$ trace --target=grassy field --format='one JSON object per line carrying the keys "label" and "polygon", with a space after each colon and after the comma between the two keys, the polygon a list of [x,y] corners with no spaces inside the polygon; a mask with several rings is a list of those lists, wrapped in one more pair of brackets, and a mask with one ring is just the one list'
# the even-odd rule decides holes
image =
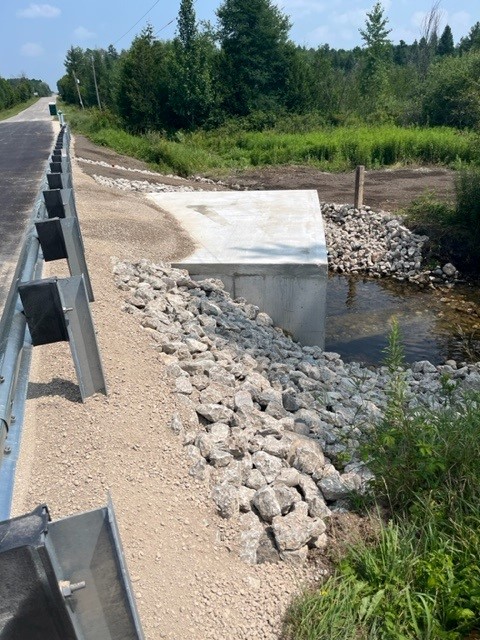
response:
{"label": "grassy field", "polygon": [[36,103],[38,101],[38,97],[34,97],[29,100],[25,102],[20,103],[8,109],[4,110],[0,110],[0,121],[11,117],[16,115],[25,109]]}
{"label": "grassy field", "polygon": [[144,160],[157,169],[187,176],[197,173],[220,173],[224,171],[271,165],[293,164],[310,165],[326,171],[347,171],[360,164],[370,168],[404,165],[429,165],[480,164],[479,135],[448,128],[409,129],[392,126],[324,128],[305,133],[284,133],[277,130],[265,131],[239,131],[231,126],[211,131],[200,131],[192,133],[179,133],[169,136],[154,132],[141,135],[133,135],[121,130],[112,116],[93,111],[84,112],[68,107],[66,112],[73,129],[86,135],[95,143],[110,147],[118,152]]}

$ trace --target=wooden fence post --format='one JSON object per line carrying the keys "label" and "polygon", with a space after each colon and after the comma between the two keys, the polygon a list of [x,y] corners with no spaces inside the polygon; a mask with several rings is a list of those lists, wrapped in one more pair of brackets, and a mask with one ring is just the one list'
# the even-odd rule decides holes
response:
{"label": "wooden fence post", "polygon": [[355,208],[360,209],[363,205],[364,189],[364,185],[365,167],[361,165],[356,167],[355,186],[354,204]]}

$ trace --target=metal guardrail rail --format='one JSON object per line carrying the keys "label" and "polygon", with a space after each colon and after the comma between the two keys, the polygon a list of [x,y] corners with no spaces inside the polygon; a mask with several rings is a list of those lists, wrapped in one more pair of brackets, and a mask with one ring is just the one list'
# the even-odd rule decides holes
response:
{"label": "metal guardrail rail", "polygon": [[[106,384],[89,306],[93,298],[71,180],[70,135],[67,125],[62,124],[41,185],[41,191],[36,201],[30,223],[25,236],[13,280],[0,321],[0,519],[9,517],[13,489],[16,461],[18,457],[31,351],[33,346],[60,341],[69,341],[77,375],[82,400],[97,392],[106,393]],[[67,258],[71,278],[40,279],[43,262]],[[16,413],[20,419],[16,421],[14,434],[9,434]]]}

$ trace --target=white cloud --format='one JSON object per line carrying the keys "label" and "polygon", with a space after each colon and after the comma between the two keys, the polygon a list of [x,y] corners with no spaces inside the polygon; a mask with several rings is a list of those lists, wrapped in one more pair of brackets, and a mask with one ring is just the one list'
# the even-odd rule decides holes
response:
{"label": "white cloud", "polygon": [[310,42],[317,44],[323,44],[327,42],[329,37],[331,34],[331,29],[326,26],[320,26],[313,31],[308,34],[307,39]]}
{"label": "white cloud", "polygon": [[365,9],[356,9],[341,13],[334,13],[332,16],[332,20],[335,24],[340,25],[347,27],[360,27],[364,26],[366,18],[366,13],[367,13]]}
{"label": "white cloud", "polygon": [[59,8],[49,4],[36,4],[32,3],[26,8],[17,12],[17,17],[30,18],[54,18],[59,16],[61,12]]}
{"label": "white cloud", "polygon": [[44,48],[37,43],[28,42],[21,46],[21,55],[28,57],[38,57],[44,55]]}
{"label": "white cloud", "polygon": [[302,16],[309,15],[313,13],[323,13],[327,7],[327,3],[316,0],[283,0],[279,4],[282,11],[288,14],[293,13],[297,18]]}
{"label": "white cloud", "polygon": [[75,37],[76,38],[80,40],[88,40],[94,38],[97,34],[89,30],[82,26],[80,26],[75,29],[73,33]]}

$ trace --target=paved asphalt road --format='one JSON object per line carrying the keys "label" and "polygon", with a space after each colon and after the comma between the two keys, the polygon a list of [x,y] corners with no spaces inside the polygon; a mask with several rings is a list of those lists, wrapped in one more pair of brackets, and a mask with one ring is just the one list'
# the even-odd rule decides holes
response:
{"label": "paved asphalt road", "polygon": [[41,98],[31,107],[11,118],[0,122],[0,316],[13,277],[23,236],[28,222],[32,215],[33,208],[54,142],[54,130],[48,108],[49,98]]}

